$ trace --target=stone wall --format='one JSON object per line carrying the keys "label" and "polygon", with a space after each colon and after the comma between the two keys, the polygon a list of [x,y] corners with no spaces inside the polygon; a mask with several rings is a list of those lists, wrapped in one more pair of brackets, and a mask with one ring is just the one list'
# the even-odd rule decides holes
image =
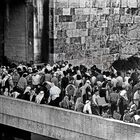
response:
{"label": "stone wall", "polygon": [[122,58],[126,58],[138,52],[140,47],[140,36],[139,32],[140,28],[140,1],[134,0],[75,0],[53,0],[53,6],[50,8],[55,12],[50,12],[50,18],[53,17],[53,23],[54,27],[52,31],[50,28],[51,34],[49,39],[53,39],[54,43],[54,58],[55,61],[63,60],[67,60],[74,64],[84,64],[88,65],[97,64],[101,68],[108,68],[112,62],[120,56]]}
{"label": "stone wall", "polygon": [[3,59],[4,49],[4,3],[1,2],[0,7],[0,64],[1,64],[3,60],[1,59]]}
{"label": "stone wall", "polygon": [[26,13],[27,13],[25,8],[25,4],[22,2],[18,2],[20,3],[10,3],[8,9],[7,8],[8,20],[6,25],[5,23],[5,38],[4,55],[8,57],[11,60],[15,62],[26,62],[27,60],[28,54],[26,46],[27,48],[28,46],[28,39],[26,38],[28,34],[27,27]]}
{"label": "stone wall", "polygon": [[0,96],[0,123],[6,125],[14,127],[41,135],[47,136],[58,139],[63,140],[122,140],[139,140],[140,136],[140,126],[135,124],[126,123],[119,121],[111,119],[106,119],[99,116],[92,115],[80,113],[73,111],[67,110],[60,108],[53,107],[45,105],[38,105],[38,104],[25,101],[11,98],[9,97]]}

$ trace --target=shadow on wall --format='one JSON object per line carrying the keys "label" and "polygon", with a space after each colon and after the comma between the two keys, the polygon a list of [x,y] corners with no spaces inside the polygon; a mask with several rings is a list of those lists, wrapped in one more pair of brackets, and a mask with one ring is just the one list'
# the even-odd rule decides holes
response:
{"label": "shadow on wall", "polygon": [[44,0],[43,11],[43,28],[42,32],[41,47],[41,61],[47,63],[49,62],[49,55],[50,51],[49,44],[49,4],[50,0]]}
{"label": "shadow on wall", "polygon": [[137,68],[140,68],[140,58],[135,56],[132,56],[126,59],[121,59],[119,58],[118,60],[114,61],[112,65],[116,70],[121,71],[125,71]]}

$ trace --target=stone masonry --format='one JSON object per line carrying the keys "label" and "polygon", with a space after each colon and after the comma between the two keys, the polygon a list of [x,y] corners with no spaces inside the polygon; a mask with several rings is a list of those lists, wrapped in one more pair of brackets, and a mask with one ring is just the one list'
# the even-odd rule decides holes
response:
{"label": "stone masonry", "polygon": [[52,0],[50,8],[50,21],[51,19],[50,28],[50,40],[53,40],[53,46],[51,46],[54,51],[54,61],[67,60],[73,64],[77,65],[81,64],[85,64],[88,66],[95,64],[99,66],[97,67],[104,68],[108,68],[112,62],[118,58],[118,57],[125,58],[135,54],[139,51],[140,45],[140,0],[96,0]]}

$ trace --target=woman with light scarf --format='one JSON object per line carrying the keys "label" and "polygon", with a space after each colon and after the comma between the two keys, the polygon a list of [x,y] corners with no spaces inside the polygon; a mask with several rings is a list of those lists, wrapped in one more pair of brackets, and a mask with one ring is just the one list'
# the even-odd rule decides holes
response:
{"label": "woman with light scarf", "polygon": [[124,89],[120,91],[120,97],[118,101],[119,112],[121,115],[120,121],[121,120],[123,120],[124,112],[126,109],[127,111],[128,104],[127,91]]}
{"label": "woman with light scarf", "polygon": [[35,102],[39,104],[40,104],[44,96],[44,91],[40,91],[38,95],[37,94]]}

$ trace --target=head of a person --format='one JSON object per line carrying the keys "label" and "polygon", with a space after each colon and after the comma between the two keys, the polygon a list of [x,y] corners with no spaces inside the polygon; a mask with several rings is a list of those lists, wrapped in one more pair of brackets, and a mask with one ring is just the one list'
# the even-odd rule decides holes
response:
{"label": "head of a person", "polygon": [[99,91],[98,87],[95,87],[94,92],[95,95],[99,95]]}
{"label": "head of a person", "polygon": [[27,75],[27,73],[23,73],[23,75],[21,75],[25,78]]}
{"label": "head of a person", "polygon": [[39,94],[42,95],[44,94],[44,91],[42,89]]}
{"label": "head of a person", "polygon": [[74,83],[74,77],[70,76],[72,77],[69,77],[69,83]]}
{"label": "head of a person", "polygon": [[117,76],[121,76],[121,72],[119,71],[117,71]]}
{"label": "head of a person", "polygon": [[80,75],[77,75],[77,80],[81,80],[82,79]]}

